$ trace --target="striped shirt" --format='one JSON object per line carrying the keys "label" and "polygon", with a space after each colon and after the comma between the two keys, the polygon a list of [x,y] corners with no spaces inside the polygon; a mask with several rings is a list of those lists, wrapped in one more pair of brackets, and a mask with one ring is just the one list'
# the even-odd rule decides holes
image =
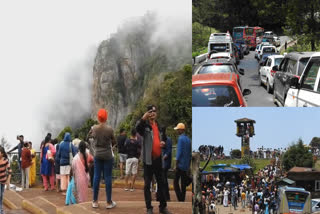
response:
{"label": "striped shirt", "polygon": [[3,184],[6,182],[7,178],[7,174],[11,174],[12,170],[11,171],[9,160],[4,158],[0,159],[0,183]]}

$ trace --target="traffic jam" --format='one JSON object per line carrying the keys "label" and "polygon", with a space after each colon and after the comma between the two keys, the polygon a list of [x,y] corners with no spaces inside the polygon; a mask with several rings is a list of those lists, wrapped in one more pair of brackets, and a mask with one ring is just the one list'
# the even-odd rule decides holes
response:
{"label": "traffic jam", "polygon": [[192,105],[195,107],[244,107],[251,106],[272,107],[276,106],[283,107],[305,107],[320,106],[320,52],[293,52],[280,54],[280,49],[287,50],[287,45],[291,42],[289,37],[285,36],[279,37],[271,31],[265,31],[260,27],[234,27],[232,35],[228,32],[224,33],[211,33],[208,44],[208,51],[206,59],[193,67],[192,88]]}

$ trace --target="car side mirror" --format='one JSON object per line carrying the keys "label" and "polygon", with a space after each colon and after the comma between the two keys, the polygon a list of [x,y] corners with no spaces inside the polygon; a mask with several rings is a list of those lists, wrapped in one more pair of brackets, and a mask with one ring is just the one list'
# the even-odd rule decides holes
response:
{"label": "car side mirror", "polygon": [[244,69],[240,68],[239,71],[240,74],[242,75],[246,74],[245,73]]}
{"label": "car side mirror", "polygon": [[263,66],[264,63],[262,62],[260,62],[260,66]]}
{"label": "car side mirror", "polygon": [[251,90],[249,89],[244,89],[242,93],[244,97],[245,96],[246,96],[251,94]]}
{"label": "car side mirror", "polygon": [[272,70],[275,71],[279,71],[279,67],[280,66],[276,65],[272,67]]}
{"label": "car side mirror", "polygon": [[296,77],[292,77],[290,80],[290,87],[293,88],[299,88],[299,78]]}

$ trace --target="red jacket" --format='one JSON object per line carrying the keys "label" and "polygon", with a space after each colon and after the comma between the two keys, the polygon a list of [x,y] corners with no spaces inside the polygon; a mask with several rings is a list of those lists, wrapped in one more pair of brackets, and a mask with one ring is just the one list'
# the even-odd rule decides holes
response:
{"label": "red jacket", "polygon": [[32,158],[30,149],[26,148],[24,148],[22,149],[21,160],[22,160],[21,163],[21,167],[24,168],[29,168],[27,167],[31,166]]}

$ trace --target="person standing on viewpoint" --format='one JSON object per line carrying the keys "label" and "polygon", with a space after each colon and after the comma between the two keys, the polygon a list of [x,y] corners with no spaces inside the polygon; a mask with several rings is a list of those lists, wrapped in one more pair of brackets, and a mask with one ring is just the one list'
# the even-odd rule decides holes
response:
{"label": "person standing on viewpoint", "polygon": [[1,145],[0,148],[0,213],[4,213],[3,206],[4,193],[5,185],[6,185],[7,190],[9,190],[10,184],[11,175],[12,171],[10,167],[10,164],[6,153],[4,148]]}
{"label": "person standing on viewpoint", "polygon": [[134,127],[131,131],[131,135],[129,139],[127,139],[124,146],[127,154],[126,167],[125,185],[125,189],[123,190],[127,191],[129,190],[128,181],[130,174],[132,175],[132,180],[130,188],[131,193],[132,192],[134,191],[134,187],[135,181],[138,171],[138,166],[140,154],[140,148],[141,146],[139,142],[137,137],[137,133],[135,128]]}
{"label": "person standing on viewpoint", "polygon": [[[174,183],[174,187],[175,191],[178,201],[182,201],[181,202],[185,201],[186,189],[186,188],[188,184],[188,178],[189,180],[187,173],[189,169],[191,160],[191,142],[189,138],[185,135],[185,126],[183,123],[179,123],[174,129],[178,132],[179,136],[177,145],[176,162],[176,169]],[[180,189],[179,182],[180,178],[181,180],[181,187]]]}
{"label": "person standing on viewpoint", "polygon": [[41,164],[40,167],[41,175],[43,180],[44,188],[45,191],[48,191],[49,185],[50,182],[51,190],[54,190],[54,160],[53,158],[56,152],[55,148],[51,143],[51,139],[48,135],[45,139],[45,142],[43,146],[42,147],[40,155]]}
{"label": "person standing on viewpoint", "polygon": [[[166,135],[166,127],[162,127],[162,134],[163,140],[166,144],[165,143],[165,147],[162,148],[162,158],[163,162],[162,163],[163,171],[163,175],[165,192],[166,200],[169,201],[170,201],[169,187],[168,180],[168,171],[171,167],[172,153],[172,142],[171,138]],[[157,198],[159,198],[158,196]]]}
{"label": "person standing on viewpoint", "polygon": [[71,134],[67,131],[64,136],[64,140],[60,143],[59,148],[58,154],[57,155],[60,162],[60,174],[61,190],[63,195],[66,195],[66,191],[70,180],[70,175],[72,162],[72,158],[77,154],[77,149],[76,147],[72,145],[71,138]]}
{"label": "person standing on viewpoint", "polygon": [[25,142],[22,150],[21,157],[21,168],[22,178],[21,185],[22,189],[29,189],[29,177],[30,167],[32,163],[32,159],[31,152],[29,148],[29,143],[27,142]]}
{"label": "person standing on viewpoint", "polygon": [[21,169],[21,157],[22,149],[24,145],[24,136],[22,135],[18,135],[17,138],[18,141],[19,139],[19,143],[16,145],[18,146],[16,146],[7,152],[9,154],[13,151],[17,149],[18,149],[18,161],[20,171]]}
{"label": "person standing on viewpoint", "polygon": [[147,211],[147,214],[153,214],[153,208],[151,204],[151,195],[150,188],[153,175],[155,175],[157,181],[159,194],[159,199],[160,203],[159,208],[160,213],[165,214],[171,214],[167,208],[167,203],[165,199],[164,187],[162,173],[162,165],[161,148],[165,146],[165,142],[161,141],[160,137],[159,126],[156,120],[157,116],[157,110],[154,105],[150,105],[147,107],[147,111],[140,120],[138,120],[136,127],[138,134],[143,137],[143,145],[142,143],[143,151],[144,173],[144,194]]}
{"label": "person standing on viewpoint", "polygon": [[112,169],[114,157],[113,146],[115,146],[116,142],[113,129],[110,126],[106,125],[108,114],[105,109],[100,109],[97,116],[99,123],[98,125],[94,125],[91,129],[88,135],[89,137],[93,137],[94,140],[92,145],[94,154],[94,170],[93,191],[93,195],[92,208],[98,208],[99,206],[98,202],[98,198],[100,183],[101,172],[104,171],[106,197],[107,201],[106,208],[110,209],[116,206],[116,202],[112,201]]}
{"label": "person standing on viewpoint", "polygon": [[30,187],[34,185],[36,180],[36,154],[35,149],[33,149],[31,140],[29,143],[29,147],[31,152],[32,162],[32,164],[30,168],[29,177],[29,185]]}
{"label": "person standing on viewpoint", "polygon": [[127,156],[124,145],[127,139],[127,135],[126,134],[125,129],[121,128],[120,130],[120,134],[117,138],[117,144],[119,157],[120,165],[120,179],[122,179],[124,178],[123,173],[123,167],[126,162]]}

